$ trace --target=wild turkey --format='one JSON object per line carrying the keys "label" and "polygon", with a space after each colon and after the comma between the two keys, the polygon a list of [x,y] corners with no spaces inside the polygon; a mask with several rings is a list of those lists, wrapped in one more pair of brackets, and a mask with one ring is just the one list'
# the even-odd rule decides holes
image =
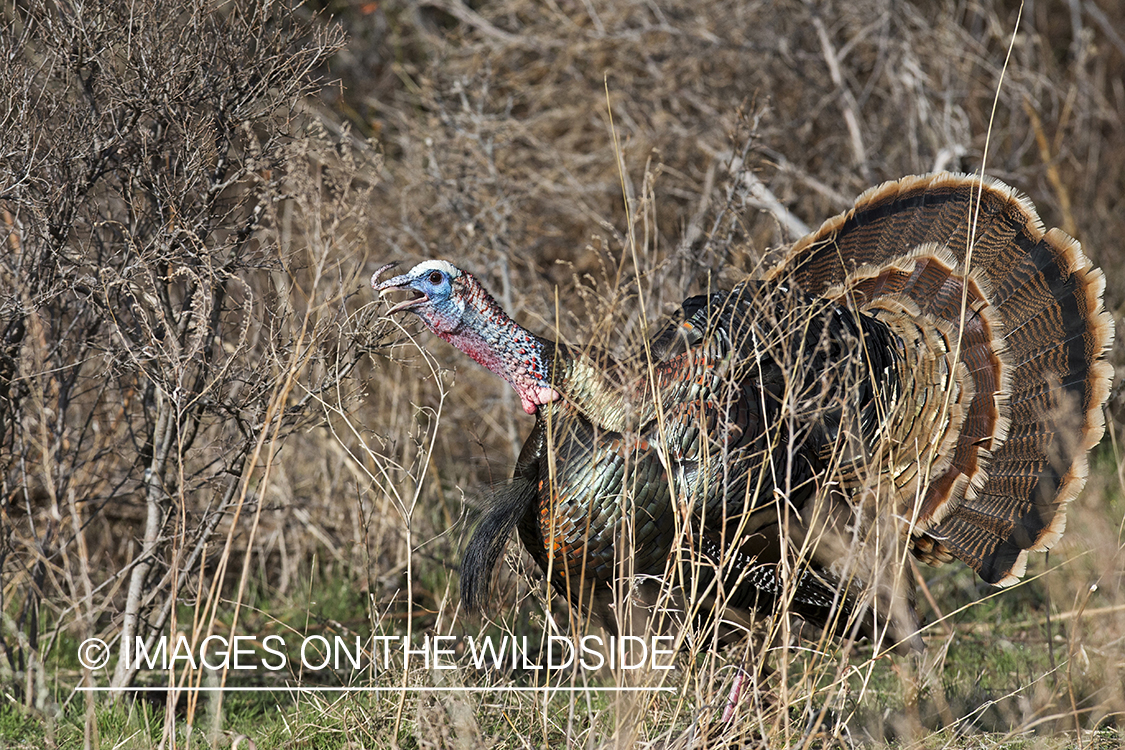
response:
{"label": "wild turkey", "polygon": [[906,650],[920,645],[904,548],[931,565],[959,558],[990,584],[1010,586],[1024,574],[1028,551],[1048,550],[1064,531],[1066,506],[1086,484],[1088,451],[1101,439],[1111,370],[1104,357],[1113,337],[1112,321],[1102,307],[1104,277],[1084,256],[1078,243],[1055,228],[1045,232],[1031,202],[996,180],[937,173],[900,179],[866,191],[853,207],[796,244],[766,278],[685,300],[679,313],[631,357],[617,362],[604,352],[544,340],[514,323],[473,276],[442,260],[429,260],[394,278],[371,281],[382,296],[399,289],[417,293],[389,310],[418,314],[425,326],[510,383],[536,422],[518,460],[511,485],[501,490],[466,549],[461,569],[461,598],[472,609],[485,605],[493,573],[514,528],[551,583],[582,611],[592,611],[614,628],[623,616],[615,604],[653,586],[696,617],[717,610],[725,620],[783,608],[819,626],[841,633],[849,622]]}

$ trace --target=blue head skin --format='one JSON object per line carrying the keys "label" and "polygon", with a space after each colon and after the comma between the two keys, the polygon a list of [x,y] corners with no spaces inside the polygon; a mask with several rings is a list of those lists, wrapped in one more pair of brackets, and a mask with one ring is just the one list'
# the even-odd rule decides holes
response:
{"label": "blue head skin", "polygon": [[378,277],[396,264],[388,264],[380,268],[372,277],[372,287],[382,295],[401,290],[412,290],[419,295],[402,301],[391,307],[387,314],[408,311],[418,315],[430,330],[447,340],[461,325],[464,317],[466,301],[466,285],[460,282],[455,293],[454,284],[462,280],[465,275],[450,263],[440,260],[431,260],[419,264],[406,273],[379,283]]}
{"label": "blue head skin", "polygon": [[516,391],[526,412],[533,415],[539,406],[561,398],[549,381],[549,368],[544,356],[545,348],[541,340],[512,321],[474,277],[443,260],[429,260],[414,266],[409,272],[380,282],[378,278],[395,264],[382,266],[372,277],[372,286],[382,296],[397,291],[412,291],[417,295],[391,306],[389,313],[407,311],[417,315],[428,329],[507,381]]}

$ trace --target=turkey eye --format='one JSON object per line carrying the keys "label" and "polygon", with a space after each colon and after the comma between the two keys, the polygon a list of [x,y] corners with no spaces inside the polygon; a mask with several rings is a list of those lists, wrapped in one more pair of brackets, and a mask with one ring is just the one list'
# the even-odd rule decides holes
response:
{"label": "turkey eye", "polygon": [[435,286],[441,284],[444,278],[442,273],[438,271],[432,271],[428,279],[431,284]]}

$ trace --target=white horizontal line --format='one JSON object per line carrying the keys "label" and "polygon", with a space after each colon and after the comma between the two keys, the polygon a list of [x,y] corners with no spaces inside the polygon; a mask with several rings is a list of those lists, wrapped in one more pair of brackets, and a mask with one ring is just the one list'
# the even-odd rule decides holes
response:
{"label": "white horizontal line", "polygon": [[401,693],[424,692],[460,692],[464,693],[525,692],[625,693],[636,692],[676,692],[674,687],[576,687],[572,686],[558,687],[432,687],[302,687],[298,686],[258,687],[233,686],[229,687],[135,687],[117,688],[106,686],[80,686],[75,689],[81,692],[166,692],[174,690],[181,692],[384,692]]}

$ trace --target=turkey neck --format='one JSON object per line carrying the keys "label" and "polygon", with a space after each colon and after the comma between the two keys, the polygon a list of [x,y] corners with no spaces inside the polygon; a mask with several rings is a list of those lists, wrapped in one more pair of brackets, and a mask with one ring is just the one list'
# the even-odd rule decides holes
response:
{"label": "turkey neck", "polygon": [[466,284],[464,311],[456,328],[449,330],[434,330],[437,334],[510,384],[520,398],[523,409],[529,414],[534,414],[539,406],[558,400],[560,396],[551,383],[551,353],[555,347],[513,321],[479,283]]}
{"label": "turkey neck", "polygon": [[464,274],[459,292],[457,323],[453,328],[430,327],[436,334],[509,383],[520,398],[523,409],[529,414],[535,414],[539,407],[565,398],[575,409],[600,428],[621,431],[632,424],[631,410],[643,396],[643,388],[623,388],[617,363],[602,351],[587,347],[574,352],[564,345],[543,339],[516,323],[473,276]]}

